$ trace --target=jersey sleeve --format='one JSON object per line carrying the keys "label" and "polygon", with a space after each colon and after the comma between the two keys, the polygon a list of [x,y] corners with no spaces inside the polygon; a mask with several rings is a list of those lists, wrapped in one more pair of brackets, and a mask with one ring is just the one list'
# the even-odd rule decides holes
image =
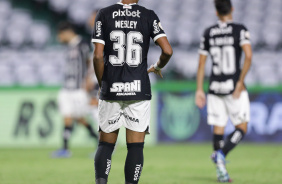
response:
{"label": "jersey sleeve", "polygon": [[248,30],[245,26],[243,26],[240,32],[240,45],[241,47],[246,44],[251,44],[250,39],[250,34]]}
{"label": "jersey sleeve", "polygon": [[94,29],[92,37],[92,43],[100,43],[105,45],[104,32],[104,27],[102,27],[106,24],[104,24],[105,20],[104,16],[101,10],[100,10],[97,15],[95,21]]}
{"label": "jersey sleeve", "polygon": [[151,13],[150,22],[151,30],[151,31],[150,35],[154,42],[156,42],[159,38],[164,37],[166,37],[166,35],[164,31],[159,18],[153,10]]}
{"label": "jersey sleeve", "polygon": [[209,53],[209,47],[210,49],[209,40],[209,32],[210,31],[206,30],[203,35],[201,39],[199,51],[199,54],[206,55],[206,57]]}

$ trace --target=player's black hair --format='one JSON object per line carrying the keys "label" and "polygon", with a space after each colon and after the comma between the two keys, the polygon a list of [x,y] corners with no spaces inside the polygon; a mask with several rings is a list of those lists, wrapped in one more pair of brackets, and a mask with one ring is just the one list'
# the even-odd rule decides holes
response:
{"label": "player's black hair", "polygon": [[232,5],[231,0],[214,0],[215,6],[218,13],[220,15],[225,16],[223,15],[228,15],[232,10]]}
{"label": "player's black hair", "polygon": [[68,30],[70,30],[74,32],[75,32],[75,29],[71,23],[67,22],[60,22],[57,27],[57,31],[60,32]]}

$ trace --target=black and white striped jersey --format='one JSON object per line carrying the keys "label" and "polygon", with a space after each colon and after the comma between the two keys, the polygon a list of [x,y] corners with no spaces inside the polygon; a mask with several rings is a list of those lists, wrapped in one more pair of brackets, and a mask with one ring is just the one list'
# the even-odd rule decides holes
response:
{"label": "black and white striped jersey", "polygon": [[67,53],[67,58],[64,67],[64,75],[63,88],[66,89],[70,90],[77,89],[81,88],[85,80],[88,70],[88,65],[90,48],[88,43],[78,36],[77,35],[69,44],[69,45]]}
{"label": "black and white striped jersey", "polygon": [[96,18],[95,23],[94,31],[92,39],[92,43],[100,43],[105,45],[104,52],[104,72],[102,80],[100,99],[105,100],[151,100],[151,90],[149,77],[147,71],[147,57],[151,38],[155,41],[160,38],[166,36],[161,25],[159,18],[154,12],[136,4],[125,5],[121,3],[116,4],[100,10]]}
{"label": "black and white striped jersey", "polygon": [[212,73],[210,77],[209,93],[214,94],[223,95],[227,95],[232,93],[235,89],[236,84],[239,79],[241,72],[241,66],[242,46],[245,44],[250,44],[250,34],[246,28],[246,27],[241,24],[238,24],[230,22],[225,23],[220,21],[216,25],[212,26],[205,30],[204,34],[201,41],[199,53],[205,55],[210,54],[213,62],[212,67]]}

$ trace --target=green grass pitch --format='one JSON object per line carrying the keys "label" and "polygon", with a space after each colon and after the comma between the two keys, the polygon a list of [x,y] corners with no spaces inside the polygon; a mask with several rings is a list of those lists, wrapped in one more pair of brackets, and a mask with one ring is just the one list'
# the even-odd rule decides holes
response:
{"label": "green grass pitch", "polygon": [[[94,178],[93,159],[89,158],[92,148],[76,148],[72,150],[74,156],[69,159],[53,159],[49,158],[49,154],[54,149],[2,149],[0,151],[0,184],[94,184]],[[215,168],[209,157],[211,153],[211,145],[207,144],[184,144],[182,145],[162,145],[154,147],[146,147],[144,152],[145,154],[145,164],[139,184],[210,184],[217,183],[216,180]],[[282,146],[278,145],[265,145],[243,144],[236,148],[228,157],[229,162],[227,166],[230,175],[236,184],[282,184]],[[124,184],[124,175],[123,170],[126,153],[126,147],[119,147],[114,154],[109,180],[108,184]]]}

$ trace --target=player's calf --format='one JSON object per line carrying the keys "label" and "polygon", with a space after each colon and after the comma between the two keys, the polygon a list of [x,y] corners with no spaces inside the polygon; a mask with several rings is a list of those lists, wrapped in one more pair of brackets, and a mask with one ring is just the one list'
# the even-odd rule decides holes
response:
{"label": "player's calf", "polygon": [[214,151],[218,151],[219,149],[223,148],[224,144],[224,142],[223,137],[225,136],[221,135],[213,134],[213,145]]}
{"label": "player's calf", "polygon": [[95,161],[94,166],[95,164],[95,170],[96,184],[106,184],[108,179],[108,177],[111,167],[111,159],[115,144],[103,142],[100,142],[95,157]]}
{"label": "player's calf", "polygon": [[64,129],[63,138],[63,148],[64,150],[68,150],[69,147],[68,146],[69,140],[71,136],[72,131],[72,127],[71,125],[69,126],[65,125]]}
{"label": "player's calf", "polygon": [[245,135],[245,131],[244,131],[240,128],[236,127],[235,131],[231,133],[228,137],[224,146],[222,149],[222,151],[225,156],[233,149],[237,146],[244,137]]}
{"label": "player's calf", "polygon": [[144,142],[142,143],[129,143],[127,144],[128,152],[127,156],[124,170],[125,174],[125,183],[128,184],[137,184],[139,181],[141,174],[143,166],[144,160],[143,150],[144,148]]}

